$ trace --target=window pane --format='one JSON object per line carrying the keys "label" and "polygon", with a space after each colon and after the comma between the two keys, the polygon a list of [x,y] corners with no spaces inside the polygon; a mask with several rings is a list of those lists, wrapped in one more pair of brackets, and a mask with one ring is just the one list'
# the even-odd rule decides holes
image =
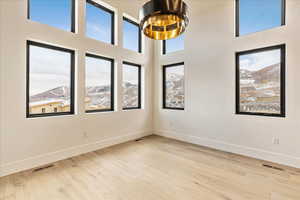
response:
{"label": "window pane", "polygon": [[69,113],[73,112],[72,106],[71,96],[71,92],[73,89],[71,83],[71,67],[72,53],[33,45],[31,44],[29,47],[29,92],[29,115],[39,114],[60,113]]}
{"label": "window pane", "polygon": [[114,43],[113,38],[113,25],[114,15],[112,11],[108,11],[108,9],[104,8],[101,6],[90,1],[87,1],[86,8],[86,33],[88,37],[104,42],[113,44]]}
{"label": "window pane", "polygon": [[239,78],[240,76],[239,85],[239,112],[253,113],[276,114],[281,114],[282,109],[281,106],[281,77],[281,56],[281,50],[279,47],[278,49],[255,52],[243,54],[239,56]]}
{"label": "window pane", "polygon": [[123,64],[123,108],[125,109],[136,108],[140,108],[140,67],[135,66],[126,64]]}
{"label": "window pane", "polygon": [[252,33],[269,29],[280,26],[285,23],[282,20],[282,13],[284,12],[282,9],[282,0],[250,0],[252,1],[246,0],[239,0],[239,18],[240,16],[239,23],[239,35],[243,35]]}
{"label": "window pane", "polygon": [[123,23],[123,47],[137,52],[141,52],[141,48],[140,30],[138,24],[133,23],[135,22],[130,22],[128,19],[124,18]]}
{"label": "window pane", "polygon": [[166,40],[164,44],[165,46],[165,50],[164,54],[170,53],[178,51],[184,50],[184,35],[181,35],[176,38],[168,40]]}
{"label": "window pane", "polygon": [[184,66],[183,64],[179,64],[177,65],[169,66],[165,66],[165,79],[164,86],[165,90],[164,99],[164,107],[167,108],[184,109],[185,94],[184,93]]}
{"label": "window pane", "polygon": [[29,19],[45,24],[59,28],[68,31],[73,31],[72,28],[72,18],[73,0],[29,0]]}
{"label": "window pane", "polygon": [[103,111],[113,110],[113,106],[112,97],[113,94],[112,89],[112,82],[111,78],[112,72],[112,60],[103,59],[89,56],[86,56],[86,94],[85,103],[87,112],[92,111]]}

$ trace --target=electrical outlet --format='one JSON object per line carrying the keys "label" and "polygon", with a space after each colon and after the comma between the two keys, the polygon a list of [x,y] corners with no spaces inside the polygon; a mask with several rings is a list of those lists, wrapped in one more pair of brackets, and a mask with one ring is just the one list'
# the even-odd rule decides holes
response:
{"label": "electrical outlet", "polygon": [[83,132],[83,138],[88,138],[88,133],[87,132]]}
{"label": "electrical outlet", "polygon": [[280,143],[280,139],[278,138],[273,138],[273,144],[275,145],[279,145]]}

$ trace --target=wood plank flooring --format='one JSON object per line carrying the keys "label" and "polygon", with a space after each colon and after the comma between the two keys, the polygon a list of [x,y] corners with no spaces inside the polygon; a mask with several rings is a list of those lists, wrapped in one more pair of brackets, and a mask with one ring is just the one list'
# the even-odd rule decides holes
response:
{"label": "wood plank flooring", "polygon": [[53,167],[35,171],[31,170],[1,178],[0,179],[0,200],[300,200],[300,170],[278,165],[283,171],[261,166],[266,162],[202,147],[156,136],[149,136],[140,141],[133,141],[55,163]]}

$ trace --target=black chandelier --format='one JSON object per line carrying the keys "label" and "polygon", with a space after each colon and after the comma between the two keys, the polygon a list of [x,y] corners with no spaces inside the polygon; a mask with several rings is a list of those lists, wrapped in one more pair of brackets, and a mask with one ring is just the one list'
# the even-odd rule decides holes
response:
{"label": "black chandelier", "polygon": [[174,38],[178,36],[183,33],[188,25],[189,21],[187,14],[188,7],[186,3],[182,0],[151,0],[145,4],[140,11],[140,26],[143,33],[148,37],[152,39],[159,40],[165,40]]}

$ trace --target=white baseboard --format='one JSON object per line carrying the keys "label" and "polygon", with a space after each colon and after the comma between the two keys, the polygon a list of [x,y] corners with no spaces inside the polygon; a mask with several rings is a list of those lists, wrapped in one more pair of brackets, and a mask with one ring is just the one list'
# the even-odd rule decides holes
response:
{"label": "white baseboard", "polygon": [[146,136],[154,134],[152,131],[145,131],[143,132],[138,132],[138,133],[122,135],[120,136],[103,140],[92,143],[76,146],[58,151],[42,155],[37,156],[23,160],[10,163],[0,166],[0,177],[4,176],[23,171],[37,167],[62,160],[79,155],[90,152],[105,148],[111,146],[129,141],[137,139]]}
{"label": "white baseboard", "polygon": [[267,151],[260,149],[237,145],[211,139],[198,137],[199,136],[194,136],[187,134],[180,133],[168,131],[154,131],[154,134],[186,142],[203,146],[209,147],[215,149],[238,154],[258,159],[280,164],[297,168],[300,168],[300,158],[287,155],[279,153]]}

